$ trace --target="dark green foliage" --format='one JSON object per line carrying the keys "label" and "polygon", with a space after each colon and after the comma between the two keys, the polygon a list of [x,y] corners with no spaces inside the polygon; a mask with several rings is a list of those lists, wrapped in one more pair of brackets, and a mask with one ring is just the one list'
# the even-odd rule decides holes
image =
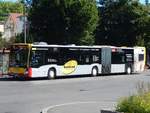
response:
{"label": "dark green foliage", "polygon": [[0,49],[6,47],[7,47],[7,43],[6,40],[1,37],[1,32],[0,34]]}
{"label": "dark green foliage", "polygon": [[33,0],[32,5],[32,7],[29,14],[29,20],[31,23],[31,28],[30,30],[34,37],[35,42],[36,41],[45,41],[49,43],[50,44],[67,44],[71,43],[78,44],[92,44],[94,41],[93,35],[93,31],[96,29],[98,18],[98,13],[95,0]]}
{"label": "dark green foliage", "polygon": [[[15,43],[24,43],[25,42],[24,33],[22,33],[18,35],[15,37]],[[27,37],[26,41],[27,43],[31,43],[34,42],[32,36],[28,34]]]}
{"label": "dark green foliage", "polygon": [[149,18],[146,19],[146,23],[147,21],[146,26],[144,30],[145,31],[144,38],[144,43],[147,48],[150,48],[150,5],[149,5],[146,7],[149,12]]}
{"label": "dark green foliage", "polygon": [[23,11],[23,5],[21,3],[17,2],[13,3],[15,2],[4,2],[0,1],[0,21],[4,21],[7,17],[9,13],[22,13]]}
{"label": "dark green foliage", "polygon": [[99,27],[97,28],[96,35],[96,43],[99,44],[103,44],[121,46],[132,46],[139,45],[143,46],[145,41],[145,34],[146,34],[150,31],[146,31],[149,22],[148,21],[150,17],[148,13],[148,11],[145,7],[145,6],[136,1],[128,0],[117,0],[117,2],[105,2],[106,4],[102,7],[99,8],[100,16],[101,20],[100,21]]}

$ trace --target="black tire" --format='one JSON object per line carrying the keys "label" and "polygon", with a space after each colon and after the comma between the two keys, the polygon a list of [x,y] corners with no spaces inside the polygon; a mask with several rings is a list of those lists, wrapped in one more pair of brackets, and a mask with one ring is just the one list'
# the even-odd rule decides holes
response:
{"label": "black tire", "polygon": [[56,70],[52,68],[48,70],[48,74],[47,78],[50,79],[55,79],[56,77]]}
{"label": "black tire", "polygon": [[91,73],[92,77],[96,77],[98,74],[98,68],[97,67],[93,67]]}

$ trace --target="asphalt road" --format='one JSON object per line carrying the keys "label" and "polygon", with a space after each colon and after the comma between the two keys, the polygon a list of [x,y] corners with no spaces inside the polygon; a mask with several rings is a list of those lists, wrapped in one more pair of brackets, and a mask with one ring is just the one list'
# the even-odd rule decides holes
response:
{"label": "asphalt road", "polygon": [[[59,109],[52,109],[52,113],[58,112],[61,113],[73,113],[72,111],[77,109],[74,108],[78,108],[76,112],[77,113],[83,113],[83,108],[86,112],[92,109],[90,108],[96,107],[96,111],[92,113],[98,113],[100,107],[103,106],[108,105],[110,108],[115,103],[122,97],[134,94],[136,93],[136,86],[138,82],[150,82],[150,70],[145,72],[141,74],[127,75],[102,76],[94,77],[69,78],[52,80],[40,80],[20,81],[8,79],[0,79],[0,113],[40,113],[43,108],[52,107],[59,107]],[[63,109],[62,111],[62,107],[64,107]]]}

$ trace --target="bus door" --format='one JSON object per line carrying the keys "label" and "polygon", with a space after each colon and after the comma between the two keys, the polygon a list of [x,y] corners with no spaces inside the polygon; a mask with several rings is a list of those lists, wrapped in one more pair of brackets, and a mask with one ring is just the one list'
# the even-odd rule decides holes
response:
{"label": "bus door", "polygon": [[102,74],[109,74],[111,71],[111,48],[105,47],[103,49],[102,47],[101,57],[102,55],[101,59],[102,67]]}

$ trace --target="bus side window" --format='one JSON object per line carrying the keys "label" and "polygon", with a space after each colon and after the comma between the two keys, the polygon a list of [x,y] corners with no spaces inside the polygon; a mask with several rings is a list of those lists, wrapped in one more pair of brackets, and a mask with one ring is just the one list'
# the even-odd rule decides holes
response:
{"label": "bus side window", "polygon": [[82,64],[80,65],[85,64],[86,64],[90,62],[90,57],[86,51],[80,51],[79,60],[79,64]]}
{"label": "bus side window", "polygon": [[[125,54],[126,63],[127,62],[133,62],[133,55],[131,54]],[[137,58],[135,58],[136,60],[137,62]]]}
{"label": "bus side window", "polygon": [[90,64],[91,63],[91,59],[92,59],[90,55],[84,55],[83,58],[83,64]]}
{"label": "bus side window", "polygon": [[96,51],[91,52],[92,54],[91,58],[92,57],[91,59],[91,63],[102,63],[100,62],[101,60],[100,61],[101,58],[99,49],[98,51],[94,50]]}
{"label": "bus side window", "polygon": [[125,58],[123,53],[117,52],[113,52],[112,55],[112,59],[111,57],[112,64],[121,64],[125,62]]}
{"label": "bus side window", "polygon": [[83,55],[83,54],[79,56],[79,64],[89,64],[90,62],[90,56],[88,55]]}
{"label": "bus side window", "polygon": [[49,48],[49,52],[48,50],[46,54],[47,59],[46,57],[47,61],[47,64],[56,64],[58,61],[58,56],[59,58],[58,53],[58,49],[56,48]]}
{"label": "bus side window", "polygon": [[44,64],[45,64],[45,54],[43,52],[45,51],[32,51],[31,65],[31,66],[36,67],[38,67]]}
{"label": "bus side window", "polygon": [[92,58],[92,62],[95,63],[99,63],[99,57],[97,55],[93,55]]}
{"label": "bus side window", "polygon": [[88,55],[87,54],[85,61],[87,63],[91,62],[90,61],[90,59]]}
{"label": "bus side window", "polygon": [[72,60],[74,60],[78,62],[79,64],[79,51],[77,50],[69,50],[65,52],[67,53],[63,55],[65,56],[64,60],[65,58],[65,62]]}

